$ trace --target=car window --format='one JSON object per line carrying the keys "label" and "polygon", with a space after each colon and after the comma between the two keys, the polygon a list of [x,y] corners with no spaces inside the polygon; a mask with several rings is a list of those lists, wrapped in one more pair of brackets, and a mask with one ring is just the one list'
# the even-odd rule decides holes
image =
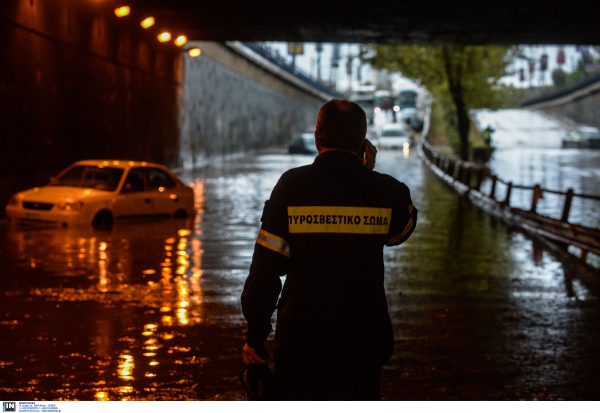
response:
{"label": "car window", "polygon": [[303,146],[303,142],[304,142],[302,137],[298,137],[293,141],[292,146],[296,148],[302,148]]}
{"label": "car window", "polygon": [[589,132],[583,132],[584,139],[585,138],[596,138],[600,137],[600,133],[598,132],[591,131]]}
{"label": "car window", "polygon": [[315,138],[316,137],[308,135],[310,136],[303,136],[303,138],[302,138],[306,147],[314,146],[315,144]]}
{"label": "car window", "polygon": [[397,129],[392,129],[388,130],[385,130],[383,131],[381,136],[385,137],[394,136],[405,136],[405,132],[403,130]]}
{"label": "car window", "polygon": [[146,170],[148,182],[148,188],[151,190],[157,190],[160,188],[164,188],[168,189],[170,188],[174,188],[176,185],[174,181],[167,173],[162,170],[155,168],[149,168]]}
{"label": "car window", "polygon": [[102,167],[87,165],[77,165],[56,179],[50,184],[53,186],[66,186],[87,188],[110,191],[115,191],[120,181],[124,171],[122,168]]}
{"label": "car window", "polygon": [[145,190],[145,173],[144,168],[136,168],[130,170],[128,174],[123,187],[122,192],[139,192]]}

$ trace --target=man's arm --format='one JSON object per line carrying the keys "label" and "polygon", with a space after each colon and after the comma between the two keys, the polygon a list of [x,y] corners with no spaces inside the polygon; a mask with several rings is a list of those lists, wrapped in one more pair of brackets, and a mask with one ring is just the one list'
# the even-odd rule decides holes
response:
{"label": "man's arm", "polygon": [[261,220],[262,224],[256,241],[254,253],[249,275],[245,283],[241,298],[243,314],[248,323],[247,344],[244,349],[245,362],[261,362],[253,356],[258,355],[262,360],[266,360],[268,354],[264,347],[264,343],[272,330],[271,320],[282,286],[280,277],[288,273],[290,262],[290,251],[288,241],[287,210],[282,200],[282,189],[281,179],[273,191],[270,200],[266,202]]}
{"label": "man's arm", "polygon": [[392,221],[390,227],[390,231],[386,242],[386,246],[391,246],[400,245],[408,239],[415,229],[417,222],[417,216],[418,210],[413,204],[410,195],[410,191],[407,186],[399,182],[399,187],[397,192],[392,214]]}

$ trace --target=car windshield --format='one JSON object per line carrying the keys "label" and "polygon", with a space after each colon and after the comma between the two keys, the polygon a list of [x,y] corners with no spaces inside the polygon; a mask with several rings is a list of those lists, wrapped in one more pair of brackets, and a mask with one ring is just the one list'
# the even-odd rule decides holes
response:
{"label": "car windshield", "polygon": [[303,135],[302,138],[306,146],[313,145],[314,147],[315,143],[315,137],[312,135]]}
{"label": "car windshield", "polygon": [[398,129],[388,129],[390,130],[385,130],[383,131],[381,136],[385,137],[398,136],[406,136],[406,135],[405,131]]}
{"label": "car windshield", "polygon": [[582,132],[583,137],[587,139],[592,138],[600,138],[600,132],[592,131],[585,131],[587,132]]}
{"label": "car windshield", "polygon": [[122,168],[105,167],[101,168],[97,166],[85,165],[77,165],[70,169],[52,182],[50,185],[55,186],[65,186],[85,188],[95,189],[109,191],[114,191],[116,190],[124,171]]}

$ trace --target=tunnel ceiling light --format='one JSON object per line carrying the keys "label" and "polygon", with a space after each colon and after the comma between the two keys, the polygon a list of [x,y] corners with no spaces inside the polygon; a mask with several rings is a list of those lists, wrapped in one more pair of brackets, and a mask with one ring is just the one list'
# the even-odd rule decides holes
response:
{"label": "tunnel ceiling light", "polygon": [[154,25],[155,21],[154,17],[149,17],[145,19],[140,23],[143,28],[148,28]]}
{"label": "tunnel ceiling light", "polygon": [[185,35],[181,35],[176,38],[175,43],[178,46],[182,46],[187,43],[187,38]]}
{"label": "tunnel ceiling light", "polygon": [[118,8],[114,11],[117,17],[124,17],[130,14],[130,7],[128,6],[123,6]]}
{"label": "tunnel ceiling light", "polygon": [[189,55],[192,57],[196,57],[200,55],[201,54],[201,50],[198,48],[194,48],[189,50]]}
{"label": "tunnel ceiling light", "polygon": [[171,34],[168,32],[164,32],[160,34],[159,33],[158,38],[160,42],[166,42],[170,40],[171,38]]}

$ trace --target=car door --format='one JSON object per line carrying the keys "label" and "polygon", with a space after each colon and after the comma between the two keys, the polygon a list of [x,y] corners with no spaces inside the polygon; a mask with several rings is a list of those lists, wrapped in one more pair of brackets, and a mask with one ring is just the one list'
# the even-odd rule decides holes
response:
{"label": "car door", "polygon": [[179,209],[186,208],[180,201],[181,194],[177,187],[176,183],[163,169],[147,167],[146,172],[148,187],[148,195],[152,198],[154,207],[154,215],[171,216]]}
{"label": "car door", "polygon": [[149,192],[147,186],[147,182],[145,168],[134,168],[130,169],[119,194],[115,199],[113,207],[113,214],[118,219],[124,219],[145,217],[154,215],[154,201]]}

